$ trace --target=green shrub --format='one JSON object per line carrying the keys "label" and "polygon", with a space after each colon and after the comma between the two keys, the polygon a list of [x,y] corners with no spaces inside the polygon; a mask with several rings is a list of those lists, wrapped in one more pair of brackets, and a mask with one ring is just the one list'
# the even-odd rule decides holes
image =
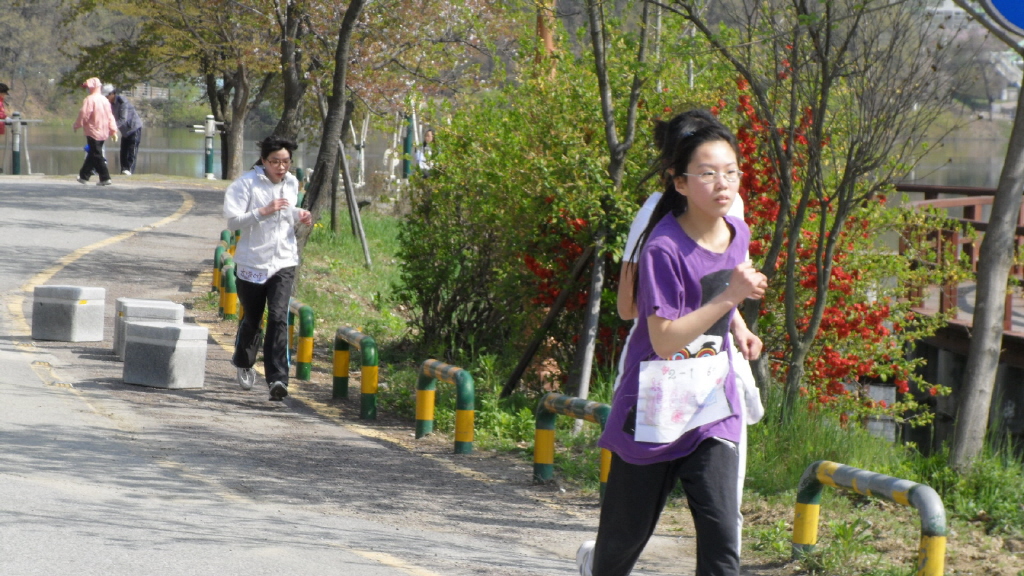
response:
{"label": "green shrub", "polygon": [[[623,187],[615,191],[608,176],[608,154],[592,62],[569,57],[558,59],[554,82],[546,70],[523,69],[518,82],[466,102],[451,112],[451,123],[438,130],[432,175],[412,180],[413,207],[399,234],[401,275],[398,298],[415,311],[414,321],[424,342],[443,342],[449,351],[467,347],[471,341],[481,350],[497,353],[518,349],[533,336],[555,298],[569,282],[571,268],[603,224],[609,235],[606,245],[609,266],[604,290],[598,363],[611,365],[625,328],[615,313],[614,291],[619,258],[630,222],[643,199],[657,188],[656,178],[641,184],[655,156],[651,133],[655,118],[672,115],[683,99],[709,108],[718,98],[703,87],[645,92],[633,148],[627,158]],[[574,348],[586,300],[589,274],[570,286],[572,297],[548,335],[542,354],[558,361],[564,371]],[[614,76],[616,95],[625,94],[631,75]]]}
{"label": "green shrub", "polygon": [[768,496],[795,489],[804,470],[815,461],[827,460],[888,475],[900,466],[909,455],[904,447],[873,436],[859,426],[841,426],[835,414],[822,409],[810,410],[805,403],[798,406],[789,419],[783,420],[779,416],[783,392],[779,386],[771,386],[762,391],[766,412],[761,422],[748,428],[749,442],[746,488]]}

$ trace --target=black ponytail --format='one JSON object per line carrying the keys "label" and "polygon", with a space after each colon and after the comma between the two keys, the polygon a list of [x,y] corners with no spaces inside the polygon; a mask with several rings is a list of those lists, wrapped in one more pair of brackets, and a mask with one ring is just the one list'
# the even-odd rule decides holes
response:
{"label": "black ponytail", "polygon": [[739,154],[736,140],[731,131],[709,112],[702,110],[692,110],[678,115],[667,122],[657,121],[654,130],[654,141],[660,152],[658,162],[663,181],[663,194],[656,206],[630,257],[630,261],[638,263],[634,268],[633,301],[635,305],[639,278],[639,255],[657,224],[670,212],[676,218],[687,211],[687,198],[676,191],[673,175],[684,174],[696,149],[707,142],[726,141]]}

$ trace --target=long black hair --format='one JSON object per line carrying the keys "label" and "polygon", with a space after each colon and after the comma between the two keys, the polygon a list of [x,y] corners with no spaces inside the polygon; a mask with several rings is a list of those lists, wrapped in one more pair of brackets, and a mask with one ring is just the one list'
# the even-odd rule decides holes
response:
{"label": "long black hair", "polygon": [[[684,112],[667,121],[657,121],[654,130],[655,144],[659,150],[658,167],[662,175],[664,191],[634,249],[629,260],[639,263],[639,255],[656,225],[670,212],[676,217],[686,212],[687,206],[686,197],[676,191],[673,175],[681,175],[685,173],[696,149],[705,143],[721,141],[727,142],[739,156],[736,139],[732,132],[708,111],[699,109]],[[639,266],[635,266],[634,273],[633,300],[635,304],[639,277]]]}

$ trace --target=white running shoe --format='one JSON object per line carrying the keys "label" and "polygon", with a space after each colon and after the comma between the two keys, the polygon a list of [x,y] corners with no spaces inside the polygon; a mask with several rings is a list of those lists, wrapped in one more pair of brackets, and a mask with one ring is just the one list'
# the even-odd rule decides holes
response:
{"label": "white running shoe", "polygon": [[595,545],[595,540],[588,540],[581,544],[576,555],[576,563],[580,576],[591,576],[592,574],[593,557]]}
{"label": "white running shoe", "polygon": [[133,174],[128,170],[123,170],[121,173],[122,175],[126,176],[130,176]]}
{"label": "white running shoe", "polygon": [[252,368],[247,368],[237,367],[237,381],[241,389],[246,390],[251,390],[256,380],[256,371]]}
{"label": "white running shoe", "polygon": [[84,184],[88,184],[89,182],[89,180],[81,177],[77,177],[76,179],[79,183]]}

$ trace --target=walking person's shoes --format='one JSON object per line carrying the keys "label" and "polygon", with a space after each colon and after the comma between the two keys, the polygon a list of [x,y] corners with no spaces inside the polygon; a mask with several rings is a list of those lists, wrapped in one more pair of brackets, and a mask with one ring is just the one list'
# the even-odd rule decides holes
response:
{"label": "walking person's shoes", "polygon": [[124,170],[120,173],[123,175],[127,176],[131,176],[132,172],[128,170]]}
{"label": "walking person's shoes", "polygon": [[256,371],[252,368],[247,368],[237,367],[237,381],[241,389],[247,391],[252,389],[256,380]]}
{"label": "walking person's shoes", "polygon": [[280,382],[274,382],[270,384],[270,401],[282,401],[288,394],[287,387],[284,383]]}
{"label": "walking person's shoes", "polygon": [[113,184],[112,180],[108,179],[106,180],[102,180],[96,184],[99,186],[109,186]]}
{"label": "walking person's shoes", "polygon": [[79,177],[76,178],[76,179],[79,183],[84,184],[88,184],[89,182],[89,180],[85,178]]}
{"label": "walking person's shoes", "polygon": [[591,576],[592,570],[595,541],[589,540],[581,544],[576,555],[576,563],[580,576]]}

